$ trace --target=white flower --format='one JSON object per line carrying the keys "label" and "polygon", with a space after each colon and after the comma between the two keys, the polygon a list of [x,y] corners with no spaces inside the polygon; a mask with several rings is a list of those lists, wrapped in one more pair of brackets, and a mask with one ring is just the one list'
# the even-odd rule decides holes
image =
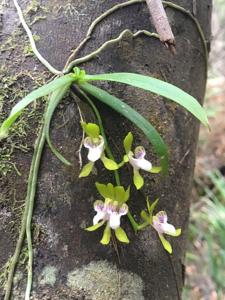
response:
{"label": "white flower", "polygon": [[120,227],[120,220],[121,216],[126,215],[128,212],[128,207],[125,203],[121,205],[116,201],[113,201],[109,199],[106,199],[105,204],[104,202],[99,200],[95,202],[94,207],[94,208],[97,213],[94,217],[93,220],[93,225],[95,225],[100,221],[107,221],[109,226],[113,229],[115,230]]}
{"label": "white flower", "polygon": [[146,154],[144,147],[140,146],[139,146],[135,148],[134,152],[134,156],[131,150],[128,155],[129,161],[133,168],[136,170],[142,169],[146,171],[150,171],[152,169],[152,165],[151,162],[150,162],[144,158]]}
{"label": "white flower", "polygon": [[174,236],[176,235],[176,230],[174,226],[168,223],[167,224],[168,217],[167,219],[167,215],[165,211],[160,211],[154,216],[153,217],[153,226],[159,234],[165,234],[163,233]]}
{"label": "white flower", "polygon": [[151,162],[150,162],[144,158],[146,154],[144,147],[140,146],[139,146],[135,148],[134,153],[131,150],[127,155],[128,159],[133,168],[133,180],[135,185],[137,189],[140,189],[144,184],[144,180],[142,176],[140,175],[139,170],[141,169],[149,172],[152,168],[152,166]]}
{"label": "white flower", "polygon": [[89,149],[88,156],[88,160],[92,162],[94,162],[100,159],[104,151],[104,140],[102,136],[100,134],[98,138],[96,138],[86,137],[84,140],[84,147],[88,149]]}

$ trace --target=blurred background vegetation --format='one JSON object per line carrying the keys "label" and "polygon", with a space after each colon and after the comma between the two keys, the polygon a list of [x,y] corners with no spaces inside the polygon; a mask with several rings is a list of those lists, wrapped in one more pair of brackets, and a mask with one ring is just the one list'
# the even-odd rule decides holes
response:
{"label": "blurred background vegetation", "polygon": [[225,0],[213,0],[212,35],[210,61],[207,88],[205,102],[205,106],[207,110],[210,122],[211,132],[201,128],[200,133],[200,137],[197,155],[190,217],[189,236],[188,249],[186,257],[186,283],[183,295],[183,300],[224,300],[225,298],[225,176],[225,71]]}

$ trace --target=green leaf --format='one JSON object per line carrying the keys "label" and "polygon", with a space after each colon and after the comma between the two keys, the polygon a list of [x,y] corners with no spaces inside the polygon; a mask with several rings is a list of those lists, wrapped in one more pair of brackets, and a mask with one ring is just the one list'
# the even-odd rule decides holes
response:
{"label": "green leaf", "polygon": [[172,248],[170,243],[165,239],[163,235],[159,234],[159,237],[164,248],[168,253],[172,254]]}
{"label": "green leaf", "polygon": [[39,98],[47,95],[53,92],[57,89],[70,84],[75,80],[71,74],[67,74],[50,82],[50,83],[46,84],[30,93],[16,104],[11,111],[10,115],[9,116],[2,124],[0,128],[0,139],[4,138],[8,135],[8,131],[9,129],[19,116],[22,112],[24,108],[28,106],[30,103]]}
{"label": "green leaf", "polygon": [[104,245],[108,245],[110,241],[111,235],[111,228],[107,225],[106,225],[103,235],[102,239],[101,239],[100,243]]}
{"label": "green leaf", "polygon": [[92,226],[85,228],[86,231],[94,231],[101,227],[105,222],[104,220]]}
{"label": "green leaf", "polygon": [[161,166],[154,166],[148,171],[151,173],[156,174],[160,172],[161,172],[162,168]]}
{"label": "green leaf", "polygon": [[44,122],[44,130],[47,142],[51,150],[61,162],[62,162],[66,165],[71,165],[71,163],[63,157],[61,153],[55,148],[51,141],[50,136],[50,132],[49,134],[51,120],[55,110],[60,102],[63,98],[68,90],[70,86],[70,84],[66,84],[66,85],[54,91],[51,95],[47,108],[45,115]]}
{"label": "green leaf", "polygon": [[88,123],[82,122],[81,124],[85,132],[89,137],[94,138],[98,138],[100,134],[100,131],[99,126],[93,123]]}
{"label": "green leaf", "polygon": [[131,149],[133,141],[133,136],[131,132],[129,132],[125,138],[123,142],[126,153],[127,155],[131,150]]}
{"label": "green leaf", "polygon": [[79,178],[86,177],[90,174],[93,168],[94,164],[93,162],[90,162],[85,165],[84,166],[81,171],[79,175]]}
{"label": "green leaf", "polygon": [[142,176],[140,174],[138,170],[134,170],[133,180],[134,184],[135,185],[137,190],[141,189],[141,188],[144,184],[144,180]]}
{"label": "green leaf", "polygon": [[142,130],[148,139],[152,144],[155,151],[159,156],[161,160],[163,174],[166,174],[168,169],[168,151],[166,145],[157,131],[146,119],[133,109],[127,104],[114,96],[111,95],[105,91],[97,87],[91,85],[87,83],[83,83],[79,85],[84,91],[90,94],[98,99],[102,102],[114,109],[116,111],[124,116],[132,122],[139,128]]}
{"label": "green leaf", "polygon": [[185,92],[181,89],[171,84],[161,80],[147,76],[131,73],[109,73],[111,74],[87,75],[85,76],[85,80],[89,81],[92,80],[103,80],[117,82],[126,84],[149,91],[167,98],[177,103],[182,106],[196,117],[200,121],[206,126],[208,126],[208,121],[206,113],[204,109],[194,97]]}
{"label": "green leaf", "polygon": [[129,240],[124,230],[120,227],[116,229],[115,232],[116,238],[121,242],[125,243],[129,243]]}
{"label": "green leaf", "polygon": [[102,154],[101,159],[106,169],[110,170],[114,170],[118,169],[118,166],[116,162],[108,158],[104,155],[103,156]]}

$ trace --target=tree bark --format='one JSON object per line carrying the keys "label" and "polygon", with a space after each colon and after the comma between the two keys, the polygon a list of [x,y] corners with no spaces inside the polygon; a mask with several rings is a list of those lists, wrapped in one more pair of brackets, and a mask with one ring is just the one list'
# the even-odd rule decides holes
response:
{"label": "tree bark", "polygon": [[[72,167],[65,167],[46,146],[42,160],[33,220],[34,262],[33,299],[95,299],[99,300],[114,299],[181,299],[181,293],[184,281],[184,260],[192,182],[199,125],[194,118],[180,107],[160,97],[120,84],[100,84],[110,92],[127,102],[155,125],[169,147],[170,162],[168,177],[145,175],[145,188],[137,193],[133,187],[130,202],[131,211],[138,217],[140,211],[145,208],[145,195],[153,199],[159,197],[158,210],[166,210],[170,221],[177,227],[183,228],[181,237],[171,239],[173,255],[168,255],[162,247],[155,231],[149,228],[135,235],[127,221],[122,224],[131,242],[127,245],[111,243],[107,248],[100,244],[102,230],[91,233],[82,229],[91,225],[94,213],[93,203],[99,196],[93,184],[97,181],[103,183],[114,182],[113,173],[104,170],[101,164],[97,164],[96,173],[85,179],[78,179],[79,167],[77,151],[80,145],[82,134],[77,106],[72,98],[68,97],[56,112],[52,125],[52,139],[54,143],[72,163]],[[108,48],[96,59],[82,65],[89,74],[113,72],[132,72],[144,74],[165,80],[176,85],[191,94],[202,102],[204,96],[206,79],[205,75],[206,67],[204,50],[199,34],[193,21],[186,15],[171,8],[166,9],[176,40],[176,55],[174,56],[157,40],[144,37],[135,38],[125,37],[118,45]],[[46,0],[30,2],[26,0],[21,3],[26,19],[33,33],[38,36],[37,47],[44,57],[54,66],[62,69],[70,52],[84,37],[92,20],[115,4],[123,2],[110,0],[58,1]],[[11,137],[1,144],[0,160],[1,180],[1,190],[0,265],[4,266],[14,251],[26,190],[26,186],[35,138],[40,121],[40,114],[43,109],[42,101],[37,101],[35,116],[32,108],[22,117]],[[30,90],[50,78],[49,74],[36,58],[32,57],[26,35],[19,23],[17,14],[12,3],[2,6],[1,23],[1,74],[0,99],[3,99],[0,114],[1,122],[6,116],[14,103]],[[118,36],[121,31],[127,28],[133,31],[143,29],[154,31],[146,4],[142,3],[124,8],[112,14],[98,25],[91,39],[80,56],[86,54],[100,46],[104,41]],[[143,134],[129,122],[103,105],[98,105],[103,117],[104,123],[109,140],[118,161],[123,157],[122,140],[129,131],[133,132],[136,144],[145,146],[151,160],[157,164],[156,156]],[[208,41],[210,37],[210,22],[211,0],[197,1],[197,17]],[[13,299],[23,299],[26,281],[26,266],[21,262],[17,268]],[[126,168],[121,172],[122,184],[126,187],[130,184],[131,174]],[[4,155],[10,151],[10,162],[15,162],[22,176],[18,175],[10,163],[6,164]],[[191,12],[192,1],[177,0],[173,1]],[[81,103],[87,121],[94,121],[93,115],[85,104]],[[21,261],[26,257],[25,249],[21,256]],[[0,294],[4,295],[3,288]]]}

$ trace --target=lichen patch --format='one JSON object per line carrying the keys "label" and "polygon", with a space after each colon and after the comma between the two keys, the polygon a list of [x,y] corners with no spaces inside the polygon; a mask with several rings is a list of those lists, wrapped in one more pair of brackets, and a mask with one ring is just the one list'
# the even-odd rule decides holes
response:
{"label": "lichen patch", "polygon": [[89,263],[89,264],[70,272],[67,278],[67,284],[75,293],[79,293],[82,291],[93,300],[138,300],[144,300],[143,291],[144,286],[142,278],[136,274],[131,272],[120,270],[113,264],[106,261],[93,261]]}

